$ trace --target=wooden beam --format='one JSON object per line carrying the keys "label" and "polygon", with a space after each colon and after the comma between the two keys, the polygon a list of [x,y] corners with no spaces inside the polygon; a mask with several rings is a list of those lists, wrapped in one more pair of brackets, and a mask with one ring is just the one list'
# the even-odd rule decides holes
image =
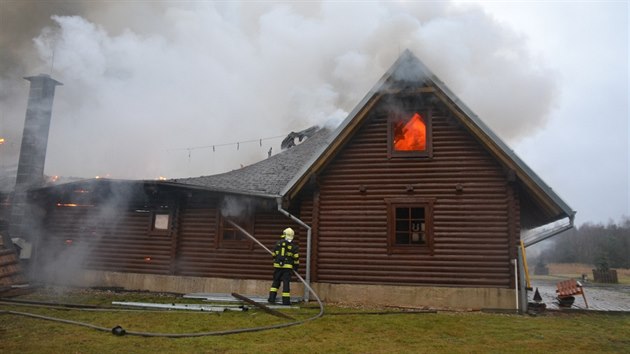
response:
{"label": "wooden beam", "polygon": [[433,87],[428,86],[426,87],[422,87],[411,89],[404,89],[406,88],[398,89],[393,89],[389,88],[383,89],[379,91],[379,94],[383,95],[392,94],[398,94],[409,95],[429,93],[433,93],[437,90]]}
{"label": "wooden beam", "polygon": [[272,309],[268,307],[263,304],[258,303],[244,296],[237,293],[231,293],[232,296],[245,302],[249,304],[259,308],[268,313],[278,317],[286,318],[291,320],[295,320],[295,319],[281,312]]}

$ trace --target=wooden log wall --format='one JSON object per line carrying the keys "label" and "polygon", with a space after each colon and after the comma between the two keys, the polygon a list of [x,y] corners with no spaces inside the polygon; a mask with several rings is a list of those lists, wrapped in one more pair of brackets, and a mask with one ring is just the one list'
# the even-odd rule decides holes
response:
{"label": "wooden log wall", "polygon": [[[77,205],[70,203],[55,206],[55,196],[48,198],[48,210],[36,257],[38,266],[70,272],[75,269],[90,269],[121,272],[249,279],[271,279],[273,270],[271,256],[254,242],[246,241],[247,247],[233,247],[222,245],[218,237],[220,218],[220,198],[200,191],[186,193],[182,191],[178,198],[170,199],[179,201],[171,209],[171,224],[168,231],[155,232],[151,230],[152,220],[151,208],[142,207],[131,208],[127,205],[115,206],[106,199],[82,200],[88,205]],[[299,245],[302,238],[306,248],[306,231],[277,211],[272,210],[255,213],[252,234],[271,250],[285,228],[290,226],[296,230],[296,241]]]}
{"label": "wooden log wall", "polygon": [[[444,114],[434,113],[432,122],[433,158],[387,158],[387,115],[377,109],[320,175],[318,179],[320,190],[317,200],[318,206],[316,262],[317,266],[315,278],[323,282],[391,283],[459,286],[510,287],[513,270],[510,265],[511,246],[510,232],[518,234],[518,214],[517,199],[510,207],[507,179],[502,167],[474,138],[451,118]],[[388,254],[386,198],[411,198],[434,198],[434,239],[432,252],[420,251],[416,254]],[[456,190],[459,184],[463,190]]]}
{"label": "wooden log wall", "polygon": [[63,268],[81,268],[114,271],[159,274],[169,274],[171,261],[171,233],[151,234],[150,229],[152,218],[151,213],[146,211],[104,209],[98,206],[82,206],[70,207],[58,206],[49,210],[45,226],[46,232],[40,242],[38,249],[38,262],[42,267],[53,266]]}
{"label": "wooden log wall", "polygon": [[186,209],[181,212],[179,243],[179,248],[177,252],[176,273],[193,276],[209,276],[213,265],[213,260],[208,256],[215,248],[215,244],[217,228],[217,213],[216,209]]}
{"label": "wooden log wall", "polygon": [[[233,248],[224,246],[216,239],[219,228],[218,224],[220,216],[217,208],[208,208],[188,207],[182,209],[177,258],[176,275],[246,279],[271,279],[273,271],[271,256],[257,244],[246,240],[247,248]],[[272,249],[285,227],[292,227],[296,232],[296,241],[301,247],[305,247],[306,231],[276,211],[267,213],[259,213],[254,216],[254,228],[251,233],[268,248]]]}

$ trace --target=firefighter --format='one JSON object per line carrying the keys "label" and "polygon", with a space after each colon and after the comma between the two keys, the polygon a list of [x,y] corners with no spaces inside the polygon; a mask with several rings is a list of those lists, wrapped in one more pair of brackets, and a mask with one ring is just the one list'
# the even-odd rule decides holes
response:
{"label": "firefighter", "polygon": [[278,290],[281,282],[283,283],[282,300],[282,305],[290,305],[290,282],[292,274],[292,270],[298,271],[299,263],[299,246],[292,242],[294,238],[294,230],[290,228],[286,228],[283,232],[281,238],[276,244],[272,254],[274,270],[272,284],[270,290],[268,301],[270,303],[275,303]]}

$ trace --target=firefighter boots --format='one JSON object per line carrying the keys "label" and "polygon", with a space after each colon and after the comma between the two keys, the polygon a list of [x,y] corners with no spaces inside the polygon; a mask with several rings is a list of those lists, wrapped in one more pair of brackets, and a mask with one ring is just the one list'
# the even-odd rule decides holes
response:
{"label": "firefighter boots", "polygon": [[290,295],[283,294],[282,299],[282,305],[288,305],[292,304],[290,302]]}
{"label": "firefighter boots", "polygon": [[270,291],[269,296],[267,301],[269,302],[267,303],[275,303],[276,298],[277,294],[277,292],[271,291]]}

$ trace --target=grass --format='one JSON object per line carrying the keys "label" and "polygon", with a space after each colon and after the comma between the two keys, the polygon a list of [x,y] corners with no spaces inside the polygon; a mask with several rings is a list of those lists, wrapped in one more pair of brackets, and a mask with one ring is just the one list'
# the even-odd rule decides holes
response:
{"label": "grass", "polygon": [[[506,314],[467,312],[360,314],[384,309],[350,308],[330,305],[326,309],[327,315],[319,319],[288,328],[232,335],[173,339],[130,336],[118,336],[88,328],[6,314],[0,314],[0,352],[5,353],[321,353],[400,353],[443,352],[453,353],[558,352],[626,352],[630,346],[630,314],[552,313],[537,317]],[[157,311],[99,312],[0,305],[0,310],[22,311],[86,322],[109,328],[119,325],[128,330],[177,333],[222,330],[286,323],[284,320],[259,311],[212,313]],[[95,292],[78,290],[66,294],[42,292],[19,298],[25,299],[107,305],[112,301],[185,302],[181,298],[167,294]],[[287,314],[303,320],[312,316],[319,310],[312,308],[303,308],[298,310],[285,310]]]}

